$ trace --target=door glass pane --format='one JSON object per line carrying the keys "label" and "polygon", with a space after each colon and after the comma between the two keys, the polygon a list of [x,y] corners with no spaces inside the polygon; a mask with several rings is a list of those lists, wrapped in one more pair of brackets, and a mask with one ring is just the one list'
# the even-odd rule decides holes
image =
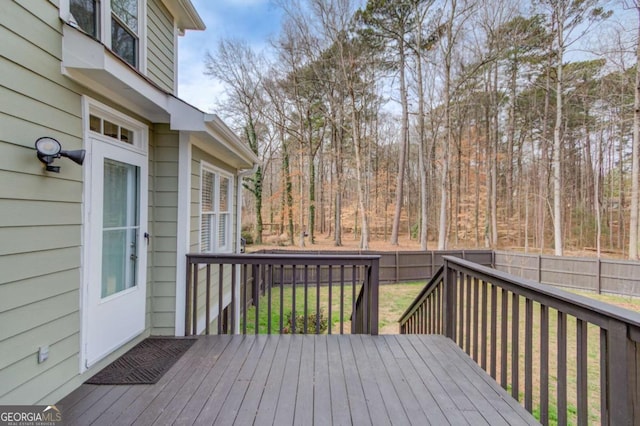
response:
{"label": "door glass pane", "polygon": [[120,130],[120,140],[126,143],[133,144],[134,142],[134,132],[123,127],[121,127]]}
{"label": "door glass pane", "polygon": [[115,124],[106,120],[104,120],[104,135],[114,138],[118,138],[118,126]]}
{"label": "door glass pane", "polygon": [[90,130],[96,132],[100,133],[102,132],[101,125],[101,120],[98,116],[90,115],[89,126],[90,126]]}
{"label": "door glass pane", "polygon": [[108,159],[104,159],[103,224],[102,265],[102,289],[101,293],[103,298],[132,287],[136,286],[136,276],[138,252],[139,208],[139,168],[135,166]]}

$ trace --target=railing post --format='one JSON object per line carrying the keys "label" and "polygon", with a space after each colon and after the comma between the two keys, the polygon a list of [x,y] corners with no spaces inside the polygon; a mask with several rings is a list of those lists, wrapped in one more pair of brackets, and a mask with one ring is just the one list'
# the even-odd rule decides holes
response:
{"label": "railing post", "polygon": [[369,281],[370,299],[369,307],[370,311],[369,320],[370,320],[369,331],[371,335],[378,335],[379,309],[379,258],[371,260],[370,272],[369,270],[370,277]]}
{"label": "railing post", "polygon": [[448,260],[444,257],[443,261],[444,269],[444,281],[443,304],[444,311],[443,314],[444,319],[443,323],[444,327],[444,335],[449,338],[455,341],[456,332],[455,327],[456,323],[455,312],[456,295],[455,294],[455,272],[451,269],[450,269]]}
{"label": "railing post", "polygon": [[185,304],[185,328],[184,335],[189,337],[191,330],[191,326],[190,322],[191,316],[190,312],[191,294],[191,288],[192,284],[191,279],[191,275],[192,265],[190,261],[190,257],[187,255],[186,276],[186,281]]}
{"label": "railing post", "polygon": [[634,424],[633,419],[633,411],[630,396],[629,382],[634,379],[629,377],[627,374],[635,369],[631,368],[631,363],[635,361],[628,356],[628,350],[629,340],[627,334],[627,326],[623,323],[616,321],[611,321],[606,334],[606,367],[607,384],[606,389],[600,390],[606,393],[608,419],[603,419],[603,424],[616,425],[629,425]]}

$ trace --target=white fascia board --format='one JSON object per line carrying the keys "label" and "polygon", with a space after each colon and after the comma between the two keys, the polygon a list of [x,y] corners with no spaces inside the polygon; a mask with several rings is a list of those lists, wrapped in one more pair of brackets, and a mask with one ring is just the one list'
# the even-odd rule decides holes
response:
{"label": "white fascia board", "polygon": [[75,81],[99,94],[116,102],[153,122],[169,122],[169,105],[170,96],[124,62],[97,40],[68,25],[63,25],[63,50],[62,73]]}
{"label": "white fascia board", "polygon": [[162,2],[172,15],[178,27],[183,34],[185,30],[198,30],[202,31],[207,28],[190,0],[162,0]]}
{"label": "white fascia board", "polygon": [[212,115],[211,119],[207,123],[209,128],[222,135],[223,139],[228,140],[233,146],[237,147],[238,150],[245,159],[253,164],[257,163],[259,160],[258,158],[248,145],[243,142],[220,118],[218,115]]}

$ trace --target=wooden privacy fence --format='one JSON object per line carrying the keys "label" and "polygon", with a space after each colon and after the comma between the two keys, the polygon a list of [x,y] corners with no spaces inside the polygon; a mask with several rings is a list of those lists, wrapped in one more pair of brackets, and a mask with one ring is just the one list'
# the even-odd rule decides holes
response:
{"label": "wooden privacy fence", "polygon": [[[255,253],[272,254],[297,254],[304,255],[315,254],[321,256],[339,256],[370,255],[379,256],[380,260],[379,275],[380,283],[393,283],[429,280],[442,264],[444,256],[454,256],[486,266],[493,266],[493,250],[454,250],[432,251],[398,251],[394,252],[372,251],[310,251],[288,250],[282,250],[260,250]],[[290,269],[285,275],[285,280],[290,280]],[[321,277],[321,284],[327,284],[326,277]]]}
{"label": "wooden privacy fence", "polygon": [[[329,321],[337,309],[340,334],[345,331],[345,324],[352,318],[351,333],[378,335],[378,317],[379,255],[362,255],[268,254],[187,254],[185,328],[185,335],[210,334],[211,320],[217,318],[217,334],[236,333],[247,334],[248,318],[248,305],[253,307],[254,334],[259,334],[262,327],[267,334],[288,332],[306,334],[310,328],[318,333],[320,329],[320,313],[322,308],[326,309]],[[284,292],[290,292],[292,304],[285,306]],[[303,316],[303,324],[296,330],[296,318],[299,314]],[[260,324],[260,312],[266,310],[266,324]],[[308,322],[312,312],[316,322],[313,328]],[[284,322],[288,312],[293,320],[288,325]],[[224,300],[227,293],[231,300]],[[327,287],[325,291],[321,292],[321,287]],[[271,324],[275,316],[277,323]]]}
{"label": "wooden privacy fence", "polygon": [[538,414],[541,423],[574,424],[583,425],[597,423],[608,425],[640,424],[640,314],[577,295],[453,257],[445,257],[443,266],[426,286],[400,319],[400,333],[436,333],[445,335],[453,340],[530,412]]}
{"label": "wooden privacy fence", "polygon": [[572,288],[603,293],[640,297],[640,262],[615,260],[595,258],[584,258],[552,256],[496,251],[494,261],[495,268],[502,271],[528,279],[555,286]]}

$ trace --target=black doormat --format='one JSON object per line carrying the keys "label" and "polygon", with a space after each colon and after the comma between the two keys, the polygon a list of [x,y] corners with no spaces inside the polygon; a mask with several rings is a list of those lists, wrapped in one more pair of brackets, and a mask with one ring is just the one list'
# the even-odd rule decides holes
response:
{"label": "black doormat", "polygon": [[155,384],[191,346],[197,339],[155,338],[147,338],[89,379],[84,383],[100,385],[116,385]]}

